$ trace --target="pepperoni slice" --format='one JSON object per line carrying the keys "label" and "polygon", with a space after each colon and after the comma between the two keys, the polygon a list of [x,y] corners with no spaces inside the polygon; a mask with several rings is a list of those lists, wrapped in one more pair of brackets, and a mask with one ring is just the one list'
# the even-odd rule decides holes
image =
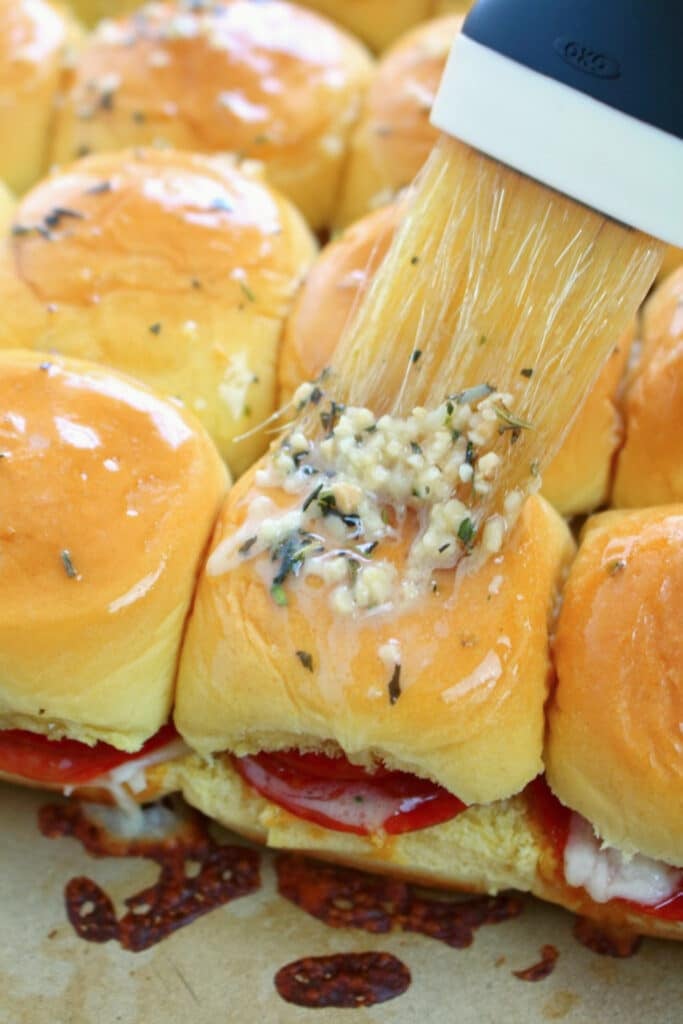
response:
{"label": "pepperoni slice", "polygon": [[71,739],[51,740],[43,735],[24,730],[0,730],[0,771],[36,782],[66,786],[83,784],[127,762],[144,756],[176,739],[178,735],[173,725],[169,723],[148,740],[138,752],[127,753],[101,741],[92,746]]}
{"label": "pepperoni slice", "polygon": [[318,754],[299,754],[295,750],[275,753],[266,753],[233,759],[233,763],[243,779],[263,796],[298,817],[337,831],[368,835],[382,830],[391,835],[423,829],[450,820],[466,808],[464,803],[437,784],[408,773],[380,767],[373,773],[350,763],[344,756],[334,757]]}

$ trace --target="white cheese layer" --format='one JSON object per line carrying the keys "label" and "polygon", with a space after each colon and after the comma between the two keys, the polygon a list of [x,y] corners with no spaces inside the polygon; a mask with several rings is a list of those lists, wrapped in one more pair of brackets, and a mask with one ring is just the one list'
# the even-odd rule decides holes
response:
{"label": "white cheese layer", "polygon": [[589,822],[577,814],[572,814],[569,837],[564,854],[564,869],[566,881],[572,886],[584,888],[595,902],[604,903],[616,898],[625,899],[648,906],[654,906],[674,896],[683,884],[683,871],[639,854],[629,858],[613,847],[603,847]]}

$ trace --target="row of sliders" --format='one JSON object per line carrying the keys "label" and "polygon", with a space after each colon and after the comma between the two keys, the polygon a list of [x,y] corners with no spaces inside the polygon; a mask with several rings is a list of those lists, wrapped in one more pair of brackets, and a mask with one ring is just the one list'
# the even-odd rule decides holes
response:
{"label": "row of sliders", "polygon": [[[343,330],[372,281],[400,218],[400,201],[361,219],[317,254],[317,241],[294,206],[264,182],[258,169],[223,158],[151,149],[90,156],[60,170],[30,191],[16,207],[0,203],[0,218],[12,224],[0,246],[0,349],[21,347],[92,360],[129,373],[168,396],[181,399],[206,427],[235,477],[241,474],[261,455],[294,408],[293,395],[302,381],[315,379],[328,366]],[[618,339],[601,376],[543,480],[543,494],[565,516],[585,514],[603,506],[636,507],[683,501],[683,326],[680,315],[683,287],[683,266],[666,277],[648,301],[633,345],[633,331]],[[521,367],[529,382],[533,385],[533,367]]]}
{"label": "row of sliders", "polygon": [[[130,379],[88,363],[11,349],[0,354],[0,555],[3,577],[0,647],[0,767],[3,777],[129,807],[177,789],[210,816],[254,839],[428,882],[476,891],[518,887],[610,923],[659,936],[682,937],[683,871],[680,732],[681,601],[683,597],[683,505],[605,513],[588,520],[577,552],[566,523],[541,497],[529,497],[503,547],[486,559],[462,559],[456,572],[430,564],[426,588],[406,593],[385,583],[404,584],[417,533],[416,516],[386,505],[382,538],[369,544],[358,536],[356,519],[343,513],[344,480],[315,485],[314,467],[323,443],[286,467],[292,436],[281,441],[225,495],[227,474],[211,440],[191,414]],[[458,408],[464,430],[481,429],[482,411],[473,397]],[[343,441],[344,415],[331,432]]]}

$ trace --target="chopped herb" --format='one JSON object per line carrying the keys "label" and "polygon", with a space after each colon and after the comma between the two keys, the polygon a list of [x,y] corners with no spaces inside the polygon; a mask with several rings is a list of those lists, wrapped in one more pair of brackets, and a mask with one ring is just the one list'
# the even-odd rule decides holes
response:
{"label": "chopped herb", "polygon": [[489,384],[482,384],[467,389],[457,394],[451,396],[457,405],[461,405],[478,402],[492,394],[497,389]]}
{"label": "chopped herb", "polygon": [[414,365],[418,362],[422,354],[422,350],[416,348],[411,355],[411,361]]}
{"label": "chopped herb", "polygon": [[51,230],[58,227],[63,219],[84,219],[84,215],[79,211],[63,207],[55,207],[50,213],[45,216],[44,220],[44,224],[47,229]]}
{"label": "chopped herb", "polygon": [[447,417],[448,417],[452,416],[455,407],[454,407],[453,403],[450,399],[446,401],[446,405]]}
{"label": "chopped herb", "polygon": [[296,655],[305,669],[306,669],[310,672],[313,672],[313,659],[310,653],[303,650],[296,650]]}
{"label": "chopped herb", "polygon": [[286,593],[282,585],[278,583],[273,583],[270,589],[271,595],[276,604],[282,607],[287,605],[288,601]]}
{"label": "chopped herb", "polygon": [[437,580],[432,580],[431,583],[431,590],[434,595],[438,594],[438,585],[436,581]]}
{"label": "chopped herb", "polygon": [[620,573],[625,569],[627,564],[625,560],[621,559],[616,559],[607,564],[607,569],[609,576],[614,576]]}
{"label": "chopped herb", "polygon": [[446,542],[438,548],[438,553],[440,554],[445,552],[450,546],[450,542]]}
{"label": "chopped herb", "polygon": [[533,372],[533,368],[523,368],[520,372],[522,376],[528,379],[532,378]]}
{"label": "chopped herb", "polygon": [[323,428],[329,433],[333,430],[337,423],[341,414],[345,411],[345,404],[331,400],[329,410],[323,410],[320,414],[320,421]]}
{"label": "chopped herb", "polygon": [[318,488],[317,502],[323,517],[331,516],[340,519],[343,524],[353,531],[352,537],[358,537],[362,532],[362,523],[359,515],[351,513],[346,513],[337,507],[335,495],[330,491],[325,491],[320,494],[321,488]]}
{"label": "chopped herb", "polygon": [[137,124],[144,124],[146,121],[146,114],[142,111],[137,110],[133,112],[131,116],[133,122]]}
{"label": "chopped herb", "polygon": [[224,197],[218,196],[211,200],[209,207],[213,211],[234,212],[234,207],[232,203]]}
{"label": "chopped herb", "polygon": [[12,226],[11,232],[14,237],[21,237],[30,234],[34,229],[30,226],[17,223]]}
{"label": "chopped herb", "polygon": [[300,468],[302,462],[304,458],[310,454],[310,450],[301,450],[294,453],[291,457],[294,464],[297,469]]}
{"label": "chopped herb", "polygon": [[78,573],[73,564],[70,551],[64,548],[61,552],[61,560],[65,571],[68,577],[72,579],[78,578]]}
{"label": "chopped herb", "polygon": [[530,465],[530,473],[532,477],[538,477],[540,472],[540,465],[538,460],[533,460]]}
{"label": "chopped herb", "polygon": [[91,150],[89,146],[85,145],[80,145],[75,151],[75,156],[79,158],[84,157],[90,154]]}
{"label": "chopped herb", "polygon": [[366,557],[370,557],[372,555],[378,544],[378,541],[373,541],[371,542],[365,543],[358,546],[358,552]]}
{"label": "chopped herb", "polygon": [[162,325],[159,321],[149,326],[149,332],[155,335],[159,335],[162,329]]}
{"label": "chopped herb", "polygon": [[99,100],[99,106],[102,110],[111,111],[114,106],[114,98],[115,94],[114,90],[106,90],[101,93]]}
{"label": "chopped herb", "polygon": [[377,431],[377,424],[374,423],[365,428],[365,433],[373,433]]}
{"label": "chopped herb", "polygon": [[250,405],[249,404],[245,404],[242,414],[245,417],[250,417],[252,413],[252,410]]}
{"label": "chopped herb", "polygon": [[202,284],[199,278],[193,277],[191,280],[191,287],[196,290],[200,289],[202,288]]}
{"label": "chopped herb", "polygon": [[355,584],[357,578],[358,572],[360,565],[357,559],[352,556],[347,555],[346,558],[347,562],[347,566],[351,579],[352,584]]}
{"label": "chopped herb", "polygon": [[488,339],[486,335],[481,335],[478,341],[478,346],[482,346],[486,343]]}
{"label": "chopped herb", "polygon": [[318,497],[323,487],[323,483],[320,483],[308,496],[305,500],[302,506],[302,511],[307,511],[310,506]]}
{"label": "chopped herb", "polygon": [[465,463],[471,466],[473,466],[475,459],[475,454],[476,450],[474,445],[472,441],[468,439],[467,444],[465,458]]}
{"label": "chopped herb", "polygon": [[416,498],[420,498],[420,494],[418,489],[413,487],[411,490],[411,495]]}
{"label": "chopped herb", "polygon": [[290,574],[295,576],[299,574],[307,554],[318,553],[323,549],[316,545],[316,538],[311,534],[298,530],[292,532],[276,546],[271,555],[273,561],[280,561],[280,567],[273,580],[274,585],[283,584]]}
{"label": "chopped herb", "polygon": [[391,519],[390,514],[387,508],[382,508],[381,512],[381,516],[382,522],[386,525],[391,525]]}
{"label": "chopped herb", "polygon": [[99,195],[107,193],[112,190],[111,182],[105,180],[87,189],[85,193],[87,195]]}
{"label": "chopped herb", "polygon": [[461,436],[461,431],[457,429],[452,429],[451,434],[451,439],[453,443],[457,442]]}
{"label": "chopped herb", "polygon": [[256,298],[254,293],[248,285],[243,282],[240,282],[240,287],[247,300],[251,302],[255,302]]}
{"label": "chopped herb", "polygon": [[419,256],[415,255],[411,257],[411,261],[410,261],[412,265],[417,265],[419,262]]}
{"label": "chopped herb", "polygon": [[364,801],[364,796],[360,794],[355,794],[353,798],[355,802],[359,803],[363,803]]}
{"label": "chopped herb", "polygon": [[496,415],[505,425],[501,430],[510,429],[514,431],[519,431],[523,429],[533,429],[533,424],[516,416],[508,410],[505,406],[496,404],[492,406]]}
{"label": "chopped herb", "polygon": [[472,545],[473,540],[476,532],[476,528],[472,521],[468,516],[461,521],[458,531],[458,538],[468,550]]}
{"label": "chopped herb", "polygon": [[420,445],[416,441],[411,441],[410,444],[411,449],[414,454],[422,454],[422,449]]}
{"label": "chopped herb", "polygon": [[400,664],[394,667],[393,673],[388,685],[388,692],[390,704],[394,705],[401,695],[400,678],[401,668]]}
{"label": "chopped herb", "polygon": [[257,541],[257,536],[252,536],[243,542],[238,548],[238,553],[243,556],[247,555],[250,550]]}
{"label": "chopped herb", "polygon": [[309,402],[314,405],[318,405],[321,400],[323,396],[323,391],[317,386],[315,386],[312,391],[309,397]]}

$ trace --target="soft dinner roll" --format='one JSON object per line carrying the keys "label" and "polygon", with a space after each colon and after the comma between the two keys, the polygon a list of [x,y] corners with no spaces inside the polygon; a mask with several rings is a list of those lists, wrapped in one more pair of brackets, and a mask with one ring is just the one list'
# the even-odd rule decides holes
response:
{"label": "soft dinner roll", "polygon": [[0,0],[0,140],[0,176],[14,191],[21,193],[42,175],[45,168],[53,116],[53,105],[70,47],[77,40],[78,30],[59,7],[44,0]]}
{"label": "soft dinner roll", "polygon": [[411,183],[437,140],[438,132],[429,122],[430,112],[453,40],[462,25],[462,17],[446,16],[419,26],[403,37],[388,51],[379,64],[366,97],[362,115],[352,137],[350,155],[344,174],[340,201],[335,216],[337,226],[345,226],[371,210],[392,200],[397,192]]}
{"label": "soft dinner roll", "polygon": [[683,749],[681,742],[683,701],[683,504],[630,512],[608,512],[589,520],[567,583],[557,633],[555,649],[558,683],[550,708],[546,761],[549,783],[561,801],[591,821],[601,839],[630,855],[637,852],[683,868]]}
{"label": "soft dinner roll", "polygon": [[642,349],[629,381],[624,401],[624,412],[626,424],[626,441],[618,460],[612,502],[615,507],[641,507],[683,501],[683,265],[660,284],[646,305],[643,318],[643,336]]}
{"label": "soft dinner roll", "polygon": [[200,560],[226,485],[226,472],[209,437],[193,416],[134,381],[94,365],[21,351],[0,351],[0,554],[0,729],[25,729],[57,739],[64,737],[92,744],[100,739],[125,751],[135,751],[167,721],[171,706],[180,642]]}
{"label": "soft dinner roll", "polygon": [[274,408],[276,354],[284,320],[301,280],[313,258],[316,245],[302,217],[291,204],[259,180],[236,169],[228,160],[168,151],[149,150],[92,156],[64,169],[36,187],[17,207],[12,237],[0,251],[0,348],[21,346],[99,361],[131,374],[184,401],[208,429],[234,473],[239,473],[263,451],[267,439],[259,429],[239,443],[233,439],[261,425]]}
{"label": "soft dinner roll", "polygon": [[[299,497],[277,487],[263,487],[252,469],[235,485],[223,508],[195,600],[181,659],[175,716],[177,727],[190,746],[204,755],[226,750],[243,753],[298,747],[307,750],[340,748],[347,756],[370,764],[375,757],[390,767],[411,772],[439,783],[466,803],[490,801],[516,793],[541,770],[543,715],[548,671],[547,628],[562,571],[574,549],[564,521],[540,498],[529,499],[504,553],[482,565],[478,572],[436,572],[433,590],[415,604],[391,606],[382,614],[343,615],[330,602],[330,589],[317,574],[307,573],[292,583],[285,607],[269,587],[283,549],[277,545],[252,557],[249,541],[255,518],[269,509],[272,524],[300,505]],[[401,572],[415,527],[407,520],[394,543],[380,543],[372,555],[373,564],[386,559]],[[397,700],[386,690],[399,662],[402,695]],[[308,669],[296,651],[311,656]],[[315,533],[326,534],[325,519]],[[235,541],[235,558],[228,552]]]}
{"label": "soft dinner roll", "polygon": [[661,280],[678,268],[683,266],[683,249],[669,246],[666,250],[658,280]]}
{"label": "soft dinner roll", "polygon": [[381,51],[395,39],[418,22],[430,17],[435,0],[355,0],[303,0],[303,5],[316,10],[349,29],[362,39],[375,51]]}
{"label": "soft dinner roll", "polygon": [[[279,401],[285,405],[302,381],[315,379],[331,360],[336,343],[367,289],[390,244],[394,232],[400,221],[400,202],[381,209],[357,222],[325,248],[314,265],[288,319],[278,365]],[[622,437],[621,418],[615,400],[633,338],[633,328],[617,345],[557,455],[544,472],[543,493],[564,516],[591,511],[605,502],[609,493],[612,459]]]}
{"label": "soft dinner roll", "polygon": [[292,199],[316,229],[330,221],[348,141],[373,64],[360,43],[323,18],[285,2],[252,3],[247,0],[229,0],[216,3],[152,3],[127,19],[101,23],[82,52],[60,112],[51,159],[64,163],[88,151],[116,150],[131,145],[154,144],[204,152],[229,151],[264,161],[270,182]]}

